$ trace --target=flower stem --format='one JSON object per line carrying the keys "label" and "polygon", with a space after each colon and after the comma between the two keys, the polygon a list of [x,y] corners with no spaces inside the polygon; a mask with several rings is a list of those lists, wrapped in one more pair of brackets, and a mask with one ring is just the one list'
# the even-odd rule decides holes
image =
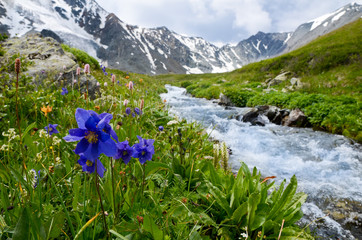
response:
{"label": "flower stem", "polygon": [[100,202],[101,207],[103,214],[104,228],[106,232],[107,236],[108,239],[109,233],[108,228],[105,216],[105,213],[103,205],[102,200],[99,189],[98,175],[97,168],[97,158],[95,161],[95,170],[96,174],[95,179],[96,187],[98,194]]}
{"label": "flower stem", "polygon": [[25,159],[24,152],[23,154],[22,138],[22,134],[20,124],[19,112],[18,107],[18,87],[19,77],[19,73],[17,73],[16,76],[17,76],[16,83],[16,109],[17,123],[19,132],[20,140],[20,148],[22,153],[23,163],[23,173],[25,169],[26,171]]}
{"label": "flower stem", "polygon": [[113,159],[114,158],[110,157],[111,161],[111,172],[112,188],[112,193],[113,203],[113,207],[114,223],[116,220],[116,213],[117,213],[115,201],[115,196],[114,181],[114,174],[113,163]]}
{"label": "flower stem", "polygon": [[89,102],[88,89],[88,78],[86,74],[86,83],[87,93],[86,97],[87,101],[87,109],[89,109]]}
{"label": "flower stem", "polygon": [[143,171],[142,186],[142,195],[144,198],[144,192],[145,178],[145,167],[146,163],[145,162],[142,166]]}

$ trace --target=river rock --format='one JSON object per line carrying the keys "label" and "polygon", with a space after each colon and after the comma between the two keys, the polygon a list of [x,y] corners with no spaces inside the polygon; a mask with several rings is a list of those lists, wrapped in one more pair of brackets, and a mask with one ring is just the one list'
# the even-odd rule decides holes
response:
{"label": "river rock", "polygon": [[229,106],[233,106],[233,104],[231,100],[227,96],[222,93],[221,92],[219,96],[219,100],[218,104],[220,105]]}
{"label": "river rock", "polygon": [[298,108],[293,110],[292,110],[289,115],[284,117],[282,121],[282,125],[284,126],[295,127],[308,127],[310,124],[308,120],[306,115],[299,109]]}
{"label": "river rock", "polygon": [[259,112],[257,108],[253,108],[252,110],[243,115],[242,120],[244,122],[250,122],[252,125],[265,126],[266,122],[267,123],[260,113]]}
{"label": "river rock", "polygon": [[[3,43],[3,46],[6,51],[5,55],[0,59],[2,63],[8,62],[11,57],[16,54],[20,54],[20,57],[32,62],[28,66],[26,71],[22,72],[21,74],[26,75],[31,78],[30,84],[40,85],[49,84],[56,84],[59,86],[66,86],[69,88],[72,86],[77,66],[76,60],[73,54],[63,51],[59,42],[51,37],[42,37],[40,33],[31,32],[19,38],[18,37],[10,38]],[[93,76],[88,75],[89,94],[91,98],[95,98],[95,94],[99,91],[99,87],[96,85],[97,81]],[[82,73],[79,83],[82,92],[86,92],[86,78]],[[73,87],[77,88],[79,84],[73,85]],[[14,76],[10,75],[10,79],[14,79]]]}

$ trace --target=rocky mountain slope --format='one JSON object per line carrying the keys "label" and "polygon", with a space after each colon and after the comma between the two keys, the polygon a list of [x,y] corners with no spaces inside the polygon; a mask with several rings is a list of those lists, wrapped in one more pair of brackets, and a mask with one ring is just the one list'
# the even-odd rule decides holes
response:
{"label": "rocky mountain slope", "polygon": [[227,45],[220,48],[199,37],[189,37],[178,34],[164,27],[149,29],[127,24],[122,21],[115,15],[106,11],[93,0],[0,0],[0,31],[12,35],[22,35],[31,30],[41,31],[44,29],[52,31],[62,39],[65,43],[86,51],[110,67],[135,72],[149,74],[180,73],[209,73],[230,71],[252,62],[271,57],[296,48],[312,40],[362,16],[362,6],[357,4],[350,4],[332,13],[299,26],[294,33],[267,33],[259,32],[247,39],[240,42],[235,46]]}

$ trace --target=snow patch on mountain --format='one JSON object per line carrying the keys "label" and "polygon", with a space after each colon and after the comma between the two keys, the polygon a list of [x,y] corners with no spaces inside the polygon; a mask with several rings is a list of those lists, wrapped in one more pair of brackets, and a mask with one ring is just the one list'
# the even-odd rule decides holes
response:
{"label": "snow patch on mountain", "polygon": [[164,27],[153,28],[149,29],[127,24],[120,20],[115,14],[106,12],[95,0],[0,0],[1,6],[7,11],[2,10],[0,14],[1,26],[0,30],[8,32],[13,36],[17,34],[22,35],[32,30],[39,31],[46,29],[53,31],[67,44],[85,51],[112,67],[127,71],[150,74],[179,73],[211,73],[231,71],[253,62],[278,55],[285,51],[289,51],[337,28],[357,17],[361,17],[361,5],[351,4],[302,25],[293,33],[266,33],[260,32],[236,44],[230,44],[219,46],[208,42],[200,37],[190,37],[176,33]]}

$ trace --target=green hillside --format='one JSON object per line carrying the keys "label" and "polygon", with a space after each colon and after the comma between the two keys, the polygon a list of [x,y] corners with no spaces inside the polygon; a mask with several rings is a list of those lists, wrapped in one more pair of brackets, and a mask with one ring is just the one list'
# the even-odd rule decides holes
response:
{"label": "green hillside", "polygon": [[[193,75],[169,75],[155,76],[156,79],[187,88],[188,92],[197,97],[204,97],[208,99],[218,98],[221,92],[229,97],[236,106],[251,106],[267,104],[290,108],[300,108],[309,118],[315,128],[347,136],[362,142],[362,115],[361,111],[362,69],[361,55],[362,49],[362,18],[337,30],[319,38],[299,49],[275,58],[253,63],[229,73]],[[268,88],[267,82],[283,72],[288,72],[288,80]],[[301,79],[299,86],[292,86],[290,81],[292,77]]]}
{"label": "green hillside", "polygon": [[[314,239],[307,226],[301,228],[295,224],[303,215],[301,207],[307,198],[306,194],[297,191],[297,180],[294,175],[288,182],[284,179],[279,186],[274,185],[273,177],[265,177],[255,168],[251,172],[244,162],[236,177],[228,168],[227,144],[214,144],[208,140],[208,135],[197,124],[175,119],[168,114],[165,103],[161,101],[159,94],[165,91],[164,87],[149,76],[126,73],[118,70],[102,68],[86,53],[63,45],[63,50],[71,52],[84,71],[76,75],[76,65],[66,68],[64,58],[58,60],[62,73],[47,68],[48,76],[43,69],[44,64],[52,59],[44,59],[42,64],[30,59],[25,55],[17,54],[1,59],[0,64],[0,181],[0,239],[22,240],[27,239],[41,240],[50,239],[132,239],[136,240],[153,239],[238,239],[241,235],[253,240],[272,239]],[[26,74],[25,70],[41,65],[35,79]],[[92,84],[100,89],[92,100],[90,92]],[[56,45],[46,44],[54,53],[61,52]],[[3,44],[3,53],[9,54],[11,46]],[[35,42],[29,35],[27,39],[34,46]],[[32,80],[39,80],[37,86]]]}

